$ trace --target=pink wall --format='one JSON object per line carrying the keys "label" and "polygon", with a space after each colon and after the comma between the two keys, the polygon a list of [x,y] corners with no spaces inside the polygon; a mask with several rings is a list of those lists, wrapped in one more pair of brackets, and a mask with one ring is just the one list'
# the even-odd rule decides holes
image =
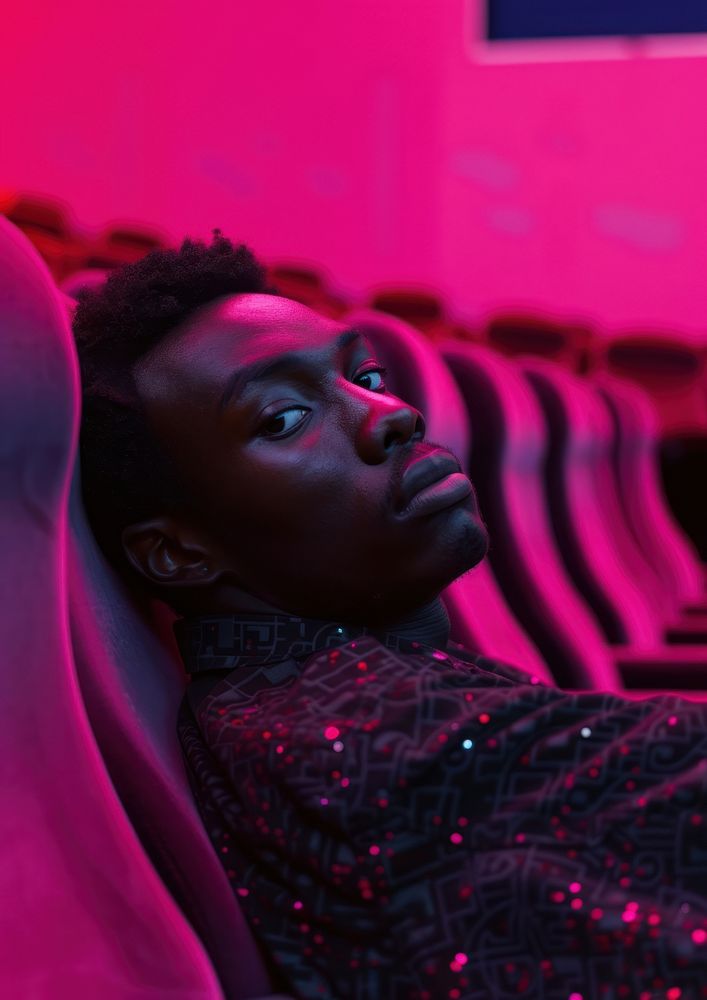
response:
{"label": "pink wall", "polygon": [[78,224],[90,229],[116,217],[151,221],[172,235],[205,234],[216,224],[269,259],[303,258],[326,265],[337,284],[354,297],[390,279],[443,288],[459,317],[473,320],[500,306],[523,303],[602,323],[609,330],[641,322],[702,334],[707,307],[707,199],[703,199],[707,126],[702,107],[707,90],[707,59],[507,65],[475,65],[464,47],[464,0],[362,0],[346,5],[324,0],[177,4],[172,0],[125,0],[119,6],[71,0],[42,11],[17,7],[3,25],[2,91],[17,98],[4,104],[0,148],[0,185],[54,193],[72,206]]}

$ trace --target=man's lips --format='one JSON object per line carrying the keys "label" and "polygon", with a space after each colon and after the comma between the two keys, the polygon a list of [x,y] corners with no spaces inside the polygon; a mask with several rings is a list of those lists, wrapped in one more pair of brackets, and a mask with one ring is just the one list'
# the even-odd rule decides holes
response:
{"label": "man's lips", "polygon": [[400,493],[398,499],[397,510],[399,514],[407,509],[416,495],[426,488],[453,474],[461,474],[461,469],[459,464],[453,456],[447,452],[436,450],[417,460],[407,467],[402,476]]}

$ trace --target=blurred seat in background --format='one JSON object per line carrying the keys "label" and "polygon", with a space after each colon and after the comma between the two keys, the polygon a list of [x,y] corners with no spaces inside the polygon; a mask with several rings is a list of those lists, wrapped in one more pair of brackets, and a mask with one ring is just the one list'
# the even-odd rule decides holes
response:
{"label": "blurred seat in background", "polygon": [[707,347],[692,342],[674,333],[644,333],[634,332],[614,339],[595,355],[594,370],[606,372],[639,384],[648,394],[655,405],[659,422],[661,469],[666,498],[676,517],[693,542],[703,562],[707,561],[707,399]]}
{"label": "blurred seat in background", "polygon": [[655,568],[643,552],[627,522],[613,463],[617,429],[605,398],[593,384],[544,360],[527,358],[519,362],[542,407],[549,432],[549,448],[545,471],[545,483],[551,518],[561,555],[574,583],[595,614],[609,643],[621,647],[621,653],[641,650],[660,651],[664,657],[676,655],[662,648],[667,639],[695,646],[680,650],[680,659],[686,668],[694,660],[697,669],[702,669],[707,683],[707,644],[707,629],[695,619],[685,623],[669,580]]}
{"label": "blurred seat in background", "polygon": [[644,553],[673,595],[673,609],[676,614],[685,613],[704,616],[707,612],[707,588],[702,566],[694,546],[679,526],[666,501],[660,476],[658,418],[650,397],[637,385],[604,372],[593,377],[592,381],[609,405],[615,426],[614,448],[612,453],[613,469],[619,485],[619,494],[627,523]]}
{"label": "blurred seat in background", "polygon": [[377,290],[370,298],[370,308],[400,318],[423,333],[431,342],[438,342],[447,339],[478,340],[478,333],[468,326],[449,320],[441,298],[434,292],[416,289],[390,287]]}
{"label": "blurred seat in background", "polygon": [[151,229],[140,225],[112,225],[105,230],[92,242],[82,263],[82,269],[98,269],[109,270],[139,260],[152,250],[166,246],[166,240],[162,235]]}
{"label": "blurred seat in background", "polygon": [[87,268],[72,273],[61,282],[59,287],[64,294],[75,299],[82,290],[96,288],[102,285],[110,273],[109,270],[98,268]]}
{"label": "blurred seat in background", "polygon": [[[351,312],[345,318],[346,322],[363,330],[388,370],[386,382],[392,392],[407,400],[424,414],[427,440],[451,449],[467,473],[470,450],[469,424],[463,400],[452,377],[435,349],[421,333],[400,319],[377,311],[364,309]],[[538,676],[541,680],[552,681],[552,675],[536,647],[514,618],[489,567],[487,559],[448,587],[442,595],[452,623],[451,637],[476,652],[508,662]]]}
{"label": "blurred seat in background", "polygon": [[472,430],[470,473],[477,490],[482,513],[488,525],[492,541],[488,559],[515,616],[539,648],[558,685],[572,688],[620,690],[622,682],[592,614],[578,595],[559,557],[548,514],[542,474],[547,447],[547,432],[540,408],[531,390],[513,363],[487,348],[453,342],[442,344],[442,356],[451,370],[466,403]]}
{"label": "blurred seat in background", "polygon": [[707,394],[705,390],[705,361],[707,349],[681,339],[677,334],[641,333],[629,333],[613,339],[605,344],[594,355],[593,371],[598,373],[604,371],[640,385],[652,400],[657,413],[661,439],[686,434],[707,435]]}
{"label": "blurred seat in background", "polygon": [[495,315],[488,323],[484,332],[483,342],[505,356],[512,357],[528,354],[547,358],[572,371],[583,373],[588,369],[594,340],[592,331],[589,327],[577,324],[564,323],[532,313],[510,313]]}
{"label": "blurred seat in background", "polygon": [[303,264],[289,264],[282,263],[268,265],[267,272],[269,283],[275,286],[283,296],[302,303],[321,314],[338,320],[351,308],[351,304],[332,292],[324,275],[314,267]]}
{"label": "blurred seat in background", "polygon": [[[534,392],[516,365],[485,348],[452,343],[443,345],[442,352],[460,386],[470,415],[472,430],[471,472],[492,537],[491,564],[513,612],[538,646],[560,687],[578,686],[568,675],[570,665],[582,676],[582,686],[619,690],[623,684],[643,688],[689,689],[691,696],[704,685],[707,647],[702,662],[696,662],[693,649],[660,647],[638,654],[610,649],[593,612],[579,593],[562,557],[550,516],[545,477],[549,438],[545,418]],[[594,493],[586,496],[582,528],[601,537]],[[605,551],[607,571],[619,577],[621,572],[618,558],[610,551]],[[643,615],[636,626],[647,632],[648,624]]]}
{"label": "blurred seat in background", "polygon": [[16,193],[3,200],[0,209],[5,216],[26,235],[45,261],[55,280],[59,282],[79,266],[85,254],[85,243],[74,231],[68,209],[60,201],[45,196],[26,193]]}

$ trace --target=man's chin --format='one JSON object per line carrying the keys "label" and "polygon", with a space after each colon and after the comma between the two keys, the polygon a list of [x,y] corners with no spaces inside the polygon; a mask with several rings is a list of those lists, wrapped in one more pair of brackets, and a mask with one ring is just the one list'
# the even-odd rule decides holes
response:
{"label": "man's chin", "polygon": [[440,566],[440,572],[446,571],[446,578],[440,589],[445,587],[481,562],[489,551],[490,539],[486,526],[478,513],[466,510],[459,513],[448,526],[444,545],[440,545],[439,552],[447,554],[448,566]]}
{"label": "man's chin", "polygon": [[482,561],[488,552],[490,544],[490,538],[486,526],[478,516],[466,524],[462,546],[462,553],[466,561],[465,570],[472,568]]}
{"label": "man's chin", "polygon": [[367,607],[368,617],[388,621],[393,620],[437,598],[453,581],[462,576],[482,561],[489,549],[489,536],[485,525],[479,515],[462,508],[454,513],[445,529],[444,537],[438,537],[427,550],[422,560],[413,569],[411,565],[402,582],[399,578],[395,584],[383,587],[378,591],[374,588],[368,596]]}

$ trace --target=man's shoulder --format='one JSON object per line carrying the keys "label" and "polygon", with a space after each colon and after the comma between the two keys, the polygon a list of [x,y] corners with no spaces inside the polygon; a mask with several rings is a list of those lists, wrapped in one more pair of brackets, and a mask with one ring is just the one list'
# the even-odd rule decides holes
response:
{"label": "man's shoulder", "polygon": [[449,641],[446,646],[445,651],[448,655],[463,662],[472,664],[480,669],[498,674],[519,683],[542,684],[544,683],[529,671],[525,670],[519,665],[513,665],[501,660],[475,652],[454,641]]}
{"label": "man's shoulder", "polygon": [[[442,650],[420,643],[409,643],[403,648],[392,647],[369,635],[353,641],[292,658],[280,663],[248,668],[240,667],[211,680],[204,689],[195,684],[187,692],[187,700],[195,714],[222,710],[224,703],[250,705],[256,698],[261,708],[269,702],[276,702],[283,698],[309,696],[314,700],[330,700],[339,691],[381,688],[387,682],[398,684],[404,675],[439,674],[440,668],[456,666],[467,674],[470,683],[540,684],[539,680],[521,668],[470,650],[456,642],[449,642]],[[461,680],[458,676],[454,681],[455,687]]]}

